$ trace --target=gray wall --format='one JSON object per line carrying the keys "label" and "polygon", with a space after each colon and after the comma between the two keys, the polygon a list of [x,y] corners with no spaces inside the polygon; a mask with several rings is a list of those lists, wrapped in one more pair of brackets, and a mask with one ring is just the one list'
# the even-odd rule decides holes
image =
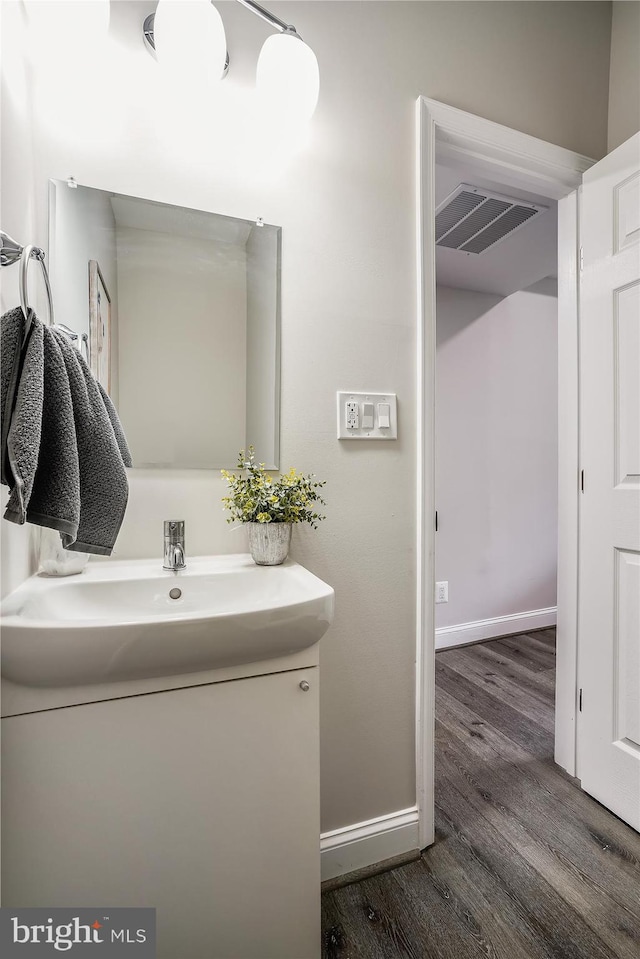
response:
{"label": "gray wall", "polygon": [[[175,105],[159,92],[140,38],[141,21],[156,3],[112,3],[111,43],[115,45],[103,92],[92,95],[104,140],[88,136],[84,98],[71,89],[56,103],[64,113],[63,133],[52,124],[51,93],[60,73],[51,64],[39,63],[24,89],[16,87],[16,43],[7,23],[19,5],[1,4],[12,89],[3,97],[2,224],[13,236],[47,244],[47,178],[74,175],[79,183],[251,219],[257,216],[283,227],[282,378],[282,465],[314,471],[326,480],[327,520],[318,531],[295,530],[293,555],[336,588],[336,622],[322,643],[322,828],[329,830],[409,807],[414,803],[415,519],[415,100],[420,93],[599,159],[606,152],[610,3],[272,2],[272,10],[298,27],[318,55],[321,72],[320,100],[308,149],[267,169],[265,140],[242,139],[242,95],[250,88],[266,27],[237,3],[220,2],[233,63],[228,89],[239,105],[229,119],[211,120],[213,105],[188,123],[189,98]],[[160,556],[162,520],[173,513],[186,518],[191,552],[230,552],[245,548],[243,532],[230,532],[218,503],[224,486],[215,473],[141,472],[132,474],[130,503],[117,549],[118,556]],[[382,444],[340,444],[335,437],[335,390],[396,390],[399,404],[399,440]],[[13,528],[3,537],[5,589],[29,573],[27,530]],[[113,134],[99,97],[120,100]],[[3,288],[4,305],[16,303],[15,271]],[[47,84],[48,99],[35,100],[32,82]],[[84,86],[100,77],[88,71]]]}
{"label": "gray wall", "polygon": [[526,290],[502,299],[488,294],[445,287],[437,287],[436,499],[439,521],[436,549],[436,579],[449,581],[449,603],[436,606],[436,628],[451,627],[555,606],[557,549],[557,297]]}
{"label": "gray wall", "polygon": [[52,284],[56,291],[56,320],[67,325],[76,331],[89,333],[89,280],[87,263],[89,259],[97,259],[112,300],[112,324],[117,322],[117,281],[115,219],[109,198],[104,195],[81,190],[73,190],[64,185],[56,185],[53,221],[53,233],[55,237],[55,249],[65,252],[56,259],[50,256],[50,276]]}
{"label": "gray wall", "polygon": [[247,286],[247,259],[244,243],[232,243],[169,232],[120,226],[116,227],[120,328],[117,364],[120,380],[119,412],[135,465],[152,467],[182,464],[184,468],[201,468],[235,463],[239,444],[244,442],[246,410]]}
{"label": "gray wall", "polygon": [[278,417],[279,403],[269,402],[269,398],[277,395],[279,380],[279,365],[277,361],[277,352],[279,341],[278,293],[280,285],[280,271],[273,268],[278,261],[279,236],[276,231],[269,228],[255,226],[251,229],[246,245],[247,307],[246,388],[246,445],[254,445],[257,460],[271,466],[278,461]]}
{"label": "gray wall", "polygon": [[608,151],[612,150],[640,130],[640,3],[635,0],[617,0],[612,6],[610,81],[609,92]]}

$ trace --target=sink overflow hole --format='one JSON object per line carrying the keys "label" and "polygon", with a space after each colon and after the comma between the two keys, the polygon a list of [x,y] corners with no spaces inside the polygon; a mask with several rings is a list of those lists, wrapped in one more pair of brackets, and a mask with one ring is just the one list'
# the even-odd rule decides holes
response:
{"label": "sink overflow hole", "polygon": [[181,589],[176,587],[177,588],[172,588],[169,593],[169,595],[172,600],[176,600],[180,598],[182,594],[182,590]]}

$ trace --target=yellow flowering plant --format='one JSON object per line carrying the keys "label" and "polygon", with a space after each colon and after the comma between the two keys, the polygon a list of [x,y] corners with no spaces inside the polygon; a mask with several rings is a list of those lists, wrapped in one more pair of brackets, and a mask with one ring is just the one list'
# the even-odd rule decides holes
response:
{"label": "yellow flowering plant", "polygon": [[325,517],[317,512],[318,505],[326,505],[319,491],[325,485],[325,481],[317,481],[314,474],[300,474],[293,467],[276,479],[268,473],[264,464],[255,462],[255,450],[251,445],[247,451],[240,450],[237,467],[243,474],[233,473],[223,469],[222,474],[229,486],[229,495],[222,498],[223,506],[231,512],[228,522],[238,521],[242,523],[308,523],[314,528]]}

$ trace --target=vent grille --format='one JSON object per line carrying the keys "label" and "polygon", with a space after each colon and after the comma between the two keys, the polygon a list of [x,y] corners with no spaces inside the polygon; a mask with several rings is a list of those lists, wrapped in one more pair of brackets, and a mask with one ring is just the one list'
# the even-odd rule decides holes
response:
{"label": "vent grille", "polygon": [[548,208],[490,192],[467,184],[461,184],[436,210],[435,227],[436,245],[470,254],[481,255]]}
{"label": "vent grille", "polygon": [[436,216],[436,240],[439,240],[466,216],[485,200],[483,196],[463,190]]}

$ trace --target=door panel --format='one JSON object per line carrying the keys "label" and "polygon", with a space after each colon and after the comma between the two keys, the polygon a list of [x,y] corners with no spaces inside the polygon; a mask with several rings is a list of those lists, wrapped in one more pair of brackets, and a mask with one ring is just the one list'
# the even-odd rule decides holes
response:
{"label": "door panel", "polygon": [[607,156],[584,175],[580,213],[580,230],[584,264],[580,285],[580,401],[581,463],[584,470],[584,490],[580,505],[579,641],[579,681],[582,688],[582,711],[579,716],[578,772],[584,789],[640,831],[640,133]]}
{"label": "door panel", "polygon": [[615,253],[619,252],[626,247],[638,242],[640,231],[640,173],[635,172],[629,178],[615,187],[614,191]]}
{"label": "door panel", "polygon": [[614,738],[640,749],[640,712],[637,707],[640,700],[640,644],[637,639],[640,634],[640,553],[626,550],[616,550],[616,598],[614,648],[614,699],[617,727],[614,731]]}
{"label": "door panel", "polygon": [[640,484],[640,379],[638,375],[638,363],[640,355],[640,283],[636,283],[616,292],[614,298],[615,409],[614,416],[616,432],[615,441],[617,474],[615,483],[637,488]]}

